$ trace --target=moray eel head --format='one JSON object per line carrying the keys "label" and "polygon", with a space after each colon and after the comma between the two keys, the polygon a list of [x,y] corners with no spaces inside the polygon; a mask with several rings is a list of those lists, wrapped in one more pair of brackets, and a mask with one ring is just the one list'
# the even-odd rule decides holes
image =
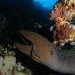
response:
{"label": "moray eel head", "polygon": [[42,36],[37,33],[26,30],[21,30],[19,31],[21,35],[21,39],[25,42],[25,38],[26,39],[31,43],[27,45],[25,45],[15,42],[14,44],[19,50],[30,57],[34,60],[39,62],[43,62],[46,63],[46,61],[50,60],[48,59],[52,60],[54,56],[53,55],[53,50],[50,50],[50,45],[49,47],[50,44],[47,39],[46,39]]}

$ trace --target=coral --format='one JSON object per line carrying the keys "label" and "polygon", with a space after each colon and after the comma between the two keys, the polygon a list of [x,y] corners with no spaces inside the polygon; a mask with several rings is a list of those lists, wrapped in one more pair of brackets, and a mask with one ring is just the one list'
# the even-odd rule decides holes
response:
{"label": "coral", "polygon": [[[32,75],[32,71],[31,70],[27,69],[25,68],[27,67],[22,66],[21,62],[16,63],[16,59],[17,59],[15,56],[16,53],[15,52],[8,49],[9,46],[11,50],[12,48],[15,49],[14,45],[13,48],[9,43],[6,49],[5,47],[4,49],[5,45],[4,44],[0,45],[0,46],[0,75],[30,75],[27,73],[31,73],[29,74]],[[25,70],[29,70],[28,72]]]}
{"label": "coral", "polygon": [[75,15],[75,11],[72,9],[68,10],[70,11],[64,11],[64,17],[66,21],[72,21],[72,17]]}
{"label": "coral", "polygon": [[55,31],[54,29],[53,32],[53,36],[54,40],[56,40],[63,39],[61,40],[65,39],[68,39],[68,36],[70,32],[69,33],[70,28],[69,27],[61,26],[60,27],[56,27]]}
{"label": "coral", "polygon": [[[66,43],[66,41],[64,41],[65,40],[69,40],[67,41],[68,43],[70,41],[74,41],[75,35],[75,28],[74,24],[70,24],[74,21],[75,17],[74,19],[75,15],[75,0],[59,0],[54,6],[53,10],[50,12],[50,19],[55,21],[54,27],[56,27],[52,30],[53,32],[53,37],[54,41],[57,41],[58,41],[57,45],[59,42],[60,45],[64,45],[64,43]],[[62,42],[59,41],[61,40],[63,40]],[[55,42],[53,43],[57,44]]]}
{"label": "coral", "polygon": [[[75,2],[74,1],[70,1],[62,0],[62,2],[58,2],[55,6],[53,10],[52,10],[50,14],[50,18],[51,20],[55,20],[55,18],[59,17],[63,18],[64,16],[64,20],[69,21],[71,21],[73,17],[75,14],[75,9],[73,5]],[[72,3],[72,8],[71,6]],[[69,3],[68,4],[68,2],[69,2]]]}
{"label": "coral", "polygon": [[75,0],[62,0],[66,5],[71,6],[73,4],[75,4]]}
{"label": "coral", "polygon": [[51,19],[54,19],[58,17],[62,17],[60,16],[62,15],[60,10],[57,8],[55,8],[53,12],[52,10]]}
{"label": "coral", "polygon": [[73,39],[75,36],[75,30],[74,30],[68,26],[62,26],[58,27],[54,27],[56,28],[53,30],[53,38],[55,41],[59,40],[63,40],[68,39],[69,41],[73,41]]}

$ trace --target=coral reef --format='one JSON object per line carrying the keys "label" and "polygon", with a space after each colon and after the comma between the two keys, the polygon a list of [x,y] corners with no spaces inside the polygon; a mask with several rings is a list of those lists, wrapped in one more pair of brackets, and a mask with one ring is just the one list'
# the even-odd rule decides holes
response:
{"label": "coral reef", "polygon": [[[57,44],[59,44],[61,46],[66,45],[64,44],[68,42],[72,41],[70,42],[74,41],[75,35],[75,25],[71,23],[74,21],[75,13],[75,0],[59,0],[54,6],[53,10],[50,12],[50,19],[53,20],[54,20],[55,24],[54,23],[54,28],[52,29],[54,42],[52,43]],[[61,44],[62,42],[63,44],[64,45]]]}
{"label": "coral reef", "polygon": [[[0,46],[0,75],[28,75],[32,75],[31,69],[30,71],[28,68],[27,68],[23,66],[22,66],[21,62],[17,62],[16,64],[16,61],[15,52],[10,50],[13,49],[11,48],[15,49],[14,45],[13,48],[9,43],[8,45],[5,49],[3,44],[1,45]],[[10,49],[7,48],[10,47]],[[29,73],[30,73],[31,74],[29,74]]]}

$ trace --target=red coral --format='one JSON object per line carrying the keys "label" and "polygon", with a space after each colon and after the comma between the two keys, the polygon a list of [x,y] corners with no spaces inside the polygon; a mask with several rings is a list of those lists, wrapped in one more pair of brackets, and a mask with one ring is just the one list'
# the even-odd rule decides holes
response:
{"label": "red coral", "polygon": [[55,20],[54,19],[61,16],[61,12],[60,9],[56,8],[51,12],[51,19]]}
{"label": "red coral", "polygon": [[58,17],[63,17],[63,10],[62,9],[63,7],[61,2],[60,2],[56,4],[54,8],[50,14],[50,19],[53,20]]}
{"label": "red coral", "polygon": [[72,33],[72,29],[71,28],[67,26],[68,27],[64,26],[59,26],[61,27],[56,27],[54,31],[53,29],[53,38],[54,40],[58,40],[63,39],[61,40],[68,39],[69,34]]}

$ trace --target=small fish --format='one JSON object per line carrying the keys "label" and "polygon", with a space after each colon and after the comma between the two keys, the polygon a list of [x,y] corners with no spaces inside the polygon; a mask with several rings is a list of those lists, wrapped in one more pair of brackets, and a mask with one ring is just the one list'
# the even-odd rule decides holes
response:
{"label": "small fish", "polygon": [[59,48],[55,45],[51,43],[45,38],[39,34],[37,33],[26,30],[20,30],[19,32],[27,39],[30,41],[31,41],[32,44],[30,45],[25,45],[15,42],[14,44],[16,47],[17,48],[22,52],[27,55],[32,59],[35,61],[45,65],[51,69],[57,71],[58,72],[71,74],[75,74],[75,50],[63,50]]}

